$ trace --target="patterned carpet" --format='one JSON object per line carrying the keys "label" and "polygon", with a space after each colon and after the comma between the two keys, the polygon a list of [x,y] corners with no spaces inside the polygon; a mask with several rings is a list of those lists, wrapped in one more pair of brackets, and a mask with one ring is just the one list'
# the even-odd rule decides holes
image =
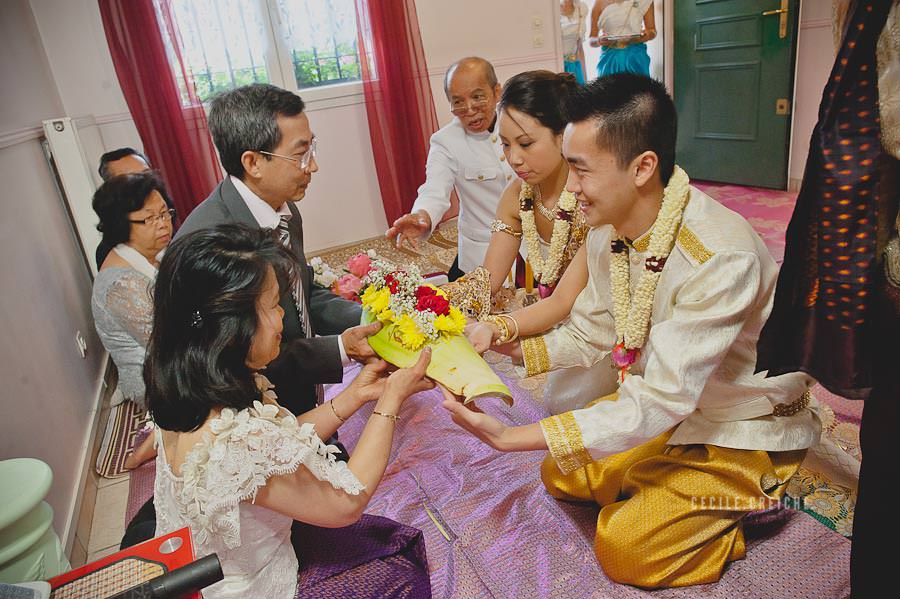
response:
{"label": "patterned carpet", "polygon": [[[794,506],[812,515],[828,527],[849,537],[851,531],[855,496],[854,471],[858,476],[859,446],[859,427],[863,403],[835,396],[817,385],[812,391],[822,405],[825,434],[834,453],[820,457],[816,464],[820,467],[815,470],[803,467],[789,485],[788,492]],[[769,189],[745,187],[728,184],[694,181],[694,185],[724,205],[743,215],[763,239],[778,264],[783,260],[785,244],[784,235],[794,207],[796,193]],[[373,248],[383,257],[398,264],[415,262],[423,273],[446,272],[455,257],[456,219],[442,224],[428,242],[420,244],[419,251],[396,248],[382,236],[316,254],[338,271],[350,256]],[[520,380],[519,387],[531,393],[534,400],[542,406],[545,375]],[[508,358],[489,352],[485,357],[497,371],[510,376],[520,376]],[[846,484],[837,484],[834,479],[840,480]]]}

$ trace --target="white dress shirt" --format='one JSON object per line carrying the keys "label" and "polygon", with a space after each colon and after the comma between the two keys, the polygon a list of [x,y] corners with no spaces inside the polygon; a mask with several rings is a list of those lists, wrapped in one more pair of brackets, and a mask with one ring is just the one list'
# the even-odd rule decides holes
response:
{"label": "white dress shirt", "polygon": [[[567,440],[572,455],[554,457],[577,467],[587,457],[599,459],[637,446],[676,426],[669,444],[709,444],[738,449],[781,451],[809,448],[818,441],[821,428],[814,401],[793,416],[773,416],[776,404],[792,404],[815,382],[805,373],[790,373],[766,379],[765,373],[755,374],[757,339],[771,309],[778,269],[764,244],[745,219],[693,188],[677,241],[665,265],[654,298],[649,334],[631,373],[621,385],[617,401],[605,401],[541,421],[552,452],[554,438]],[[569,319],[541,337],[523,343],[536,343],[537,353],[525,353],[528,372],[577,366],[587,367],[609,358],[615,339],[609,266],[612,226],[591,229],[587,239],[589,282],[576,300]],[[632,292],[643,271],[650,233],[636,240],[629,250]]]}
{"label": "white dress shirt", "polygon": [[490,225],[495,218],[498,204],[504,188],[515,175],[506,162],[498,132],[469,133],[458,118],[454,118],[451,122],[432,135],[426,167],[426,180],[420,187],[412,211],[425,210],[430,216],[433,230],[450,206],[450,193],[455,186],[459,199],[458,240],[459,268],[466,273],[483,264],[491,236]]}
{"label": "white dress shirt", "polygon": [[[268,229],[276,229],[280,223],[282,216],[292,217],[287,203],[282,204],[280,208],[276,210],[252,191],[239,179],[233,176],[229,176],[237,191],[261,228]],[[351,361],[344,348],[341,336],[337,334],[337,340],[343,367],[349,365]]]}

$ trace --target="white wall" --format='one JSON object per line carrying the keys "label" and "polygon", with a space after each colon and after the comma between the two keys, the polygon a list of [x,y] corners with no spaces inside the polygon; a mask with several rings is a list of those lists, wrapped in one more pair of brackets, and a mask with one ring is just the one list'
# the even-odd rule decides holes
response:
{"label": "white wall", "polygon": [[[416,6],[438,119],[443,125],[452,119],[443,89],[443,77],[447,68],[458,59],[467,56],[480,56],[492,62],[501,83],[513,75],[526,70],[545,69],[556,71],[561,70],[561,56],[557,58],[556,43],[558,24],[553,0],[458,0],[451,2],[432,0],[417,0]],[[535,35],[542,37],[543,47],[534,47]],[[540,28],[535,28],[534,18],[541,22]]]}
{"label": "white wall", "polygon": [[[3,382],[0,406],[0,459],[26,456],[39,458],[51,466],[55,478],[47,499],[55,512],[55,529],[64,537],[72,517],[87,449],[86,445],[104,362],[100,343],[95,334],[89,306],[91,280],[39,144],[41,120],[62,115],[63,107],[27,0],[8,0],[0,3],[0,80],[6,82],[2,89],[2,110],[0,114],[0,178],[3,182],[2,211],[0,222],[0,270],[2,330],[0,337],[0,378]],[[78,355],[74,338],[79,329],[87,339],[88,353],[84,360]]]}
{"label": "white wall", "polygon": [[831,13],[831,3],[818,0],[801,0],[793,114],[789,169],[789,187],[797,189],[802,178],[808,153],[810,136],[817,121],[819,105],[835,58],[832,30]]}

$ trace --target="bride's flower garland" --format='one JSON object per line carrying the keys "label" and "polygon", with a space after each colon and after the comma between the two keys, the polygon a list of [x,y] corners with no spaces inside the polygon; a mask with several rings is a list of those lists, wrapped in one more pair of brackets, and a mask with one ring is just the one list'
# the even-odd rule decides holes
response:
{"label": "bride's flower garland", "polygon": [[547,259],[542,258],[539,243],[539,237],[536,227],[534,213],[534,198],[532,186],[523,181],[519,195],[520,215],[523,233],[528,253],[528,259],[539,283],[548,286],[554,285],[559,278],[565,250],[568,243],[576,201],[575,195],[564,189],[559,196]]}
{"label": "bride's flower garland", "polygon": [[630,291],[630,270],[627,245],[624,239],[616,233],[611,245],[610,269],[614,319],[617,343],[612,352],[613,361],[620,371],[620,383],[624,381],[625,375],[636,360],[640,350],[646,341],[656,288],[666,261],[675,243],[676,237],[690,193],[688,176],[680,167],[676,166],[665,191],[660,210],[651,230],[648,250],[650,257],[645,260],[645,270],[637,284],[633,298]]}

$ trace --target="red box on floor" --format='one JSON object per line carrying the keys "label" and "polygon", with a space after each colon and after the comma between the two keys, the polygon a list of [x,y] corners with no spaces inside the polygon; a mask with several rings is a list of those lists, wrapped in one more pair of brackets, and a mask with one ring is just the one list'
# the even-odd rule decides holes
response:
{"label": "red box on floor", "polygon": [[[51,599],[105,599],[195,561],[189,528],[183,528],[172,533],[146,541],[50,579]],[[202,598],[198,592],[189,597],[195,599]]]}

